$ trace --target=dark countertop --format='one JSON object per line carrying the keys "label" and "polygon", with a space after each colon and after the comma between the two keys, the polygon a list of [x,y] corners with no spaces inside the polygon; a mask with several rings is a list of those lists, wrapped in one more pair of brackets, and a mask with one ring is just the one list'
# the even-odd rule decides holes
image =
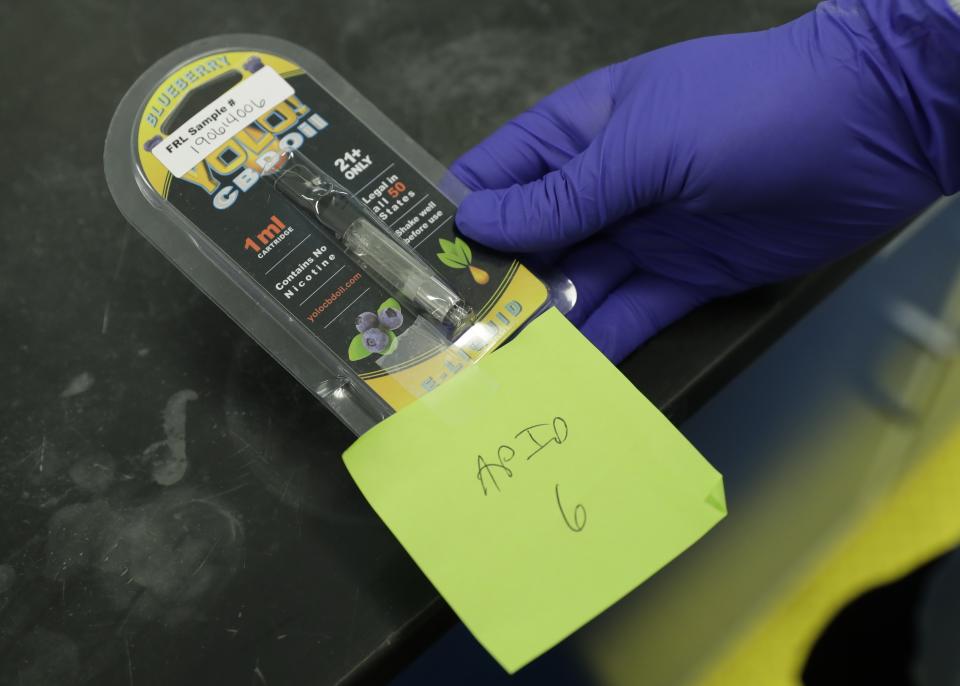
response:
{"label": "dark countertop", "polygon": [[[183,43],[214,33],[259,32],[284,37],[315,51],[444,163],[545,93],[594,67],[694,35],[765,27],[800,14],[814,3],[800,0],[710,2],[706,0],[484,3],[474,12],[437,0],[404,4],[374,0],[346,3],[127,3],[64,2],[19,4],[5,10],[2,124],[5,164],[0,167],[0,356],[3,361],[0,445],[0,684],[318,684],[384,673],[430,641],[453,616],[355,489],[339,458],[352,436],[129,227],[116,210],[103,181],[101,155],[107,123],[121,95],[151,62]],[[863,255],[811,277],[708,306],[658,336],[622,366],[631,379],[677,422],[685,418],[863,260]],[[187,474],[164,487],[154,482],[153,470],[185,456]]]}

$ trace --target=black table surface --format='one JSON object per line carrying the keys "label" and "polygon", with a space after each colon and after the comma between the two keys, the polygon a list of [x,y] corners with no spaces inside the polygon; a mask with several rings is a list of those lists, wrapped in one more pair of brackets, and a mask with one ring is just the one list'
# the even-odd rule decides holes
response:
{"label": "black table surface", "polygon": [[[476,3],[356,1],[346,2],[45,2],[6,5],[0,34],[3,150],[0,191],[0,684],[319,684],[383,676],[436,636],[453,615],[358,493],[339,457],[353,436],[123,221],[107,192],[100,162],[106,126],[123,92],[153,61],[185,42],[216,33],[257,32],[284,37],[317,52],[441,161],[449,162],[511,115],[583,72],[658,46],[703,34],[757,29],[788,20],[813,6],[806,0],[516,1]],[[810,277],[707,306],[662,333],[623,364],[626,374],[675,421],[682,421],[857,266],[861,254]],[[186,472],[157,484],[155,471],[185,458]]]}

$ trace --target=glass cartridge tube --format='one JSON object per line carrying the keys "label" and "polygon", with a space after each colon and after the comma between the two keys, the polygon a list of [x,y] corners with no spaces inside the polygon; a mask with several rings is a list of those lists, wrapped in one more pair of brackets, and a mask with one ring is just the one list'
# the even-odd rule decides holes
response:
{"label": "glass cartridge tube", "polygon": [[460,297],[438,278],[414,255],[380,229],[365,219],[359,217],[349,225],[341,238],[348,251],[383,279],[387,284],[418,305],[424,313],[442,324],[451,326],[455,331],[469,321],[469,314]]}
{"label": "glass cartridge tube", "polygon": [[472,314],[458,294],[445,284],[421,258],[408,247],[398,242],[385,228],[374,223],[349,192],[302,155],[285,152],[277,163],[266,172],[276,175],[275,188],[308,212],[339,241],[343,249],[390,288],[418,307],[422,313],[455,332],[472,320]]}

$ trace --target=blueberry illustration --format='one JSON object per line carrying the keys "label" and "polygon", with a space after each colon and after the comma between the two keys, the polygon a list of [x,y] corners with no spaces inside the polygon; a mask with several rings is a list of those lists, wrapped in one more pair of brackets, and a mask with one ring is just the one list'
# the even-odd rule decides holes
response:
{"label": "blueberry illustration", "polygon": [[244,62],[243,67],[245,70],[253,74],[264,66],[262,61],[259,57],[254,55],[250,57]]}
{"label": "blueberry illustration", "polygon": [[389,336],[383,331],[373,327],[362,334],[362,339],[364,347],[371,353],[381,353],[389,346]]}
{"label": "blueberry illustration", "polygon": [[364,312],[357,316],[355,325],[358,331],[362,333],[378,325],[378,320],[377,315],[372,312]]}
{"label": "blueberry illustration", "polygon": [[387,307],[382,310],[379,315],[379,322],[381,326],[389,330],[396,330],[403,324],[403,315],[398,309],[391,307]]}

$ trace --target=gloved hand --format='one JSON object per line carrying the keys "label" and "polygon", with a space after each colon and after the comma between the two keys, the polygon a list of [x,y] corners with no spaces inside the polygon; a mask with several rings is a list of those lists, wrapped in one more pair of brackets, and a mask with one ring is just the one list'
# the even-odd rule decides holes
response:
{"label": "gloved hand", "polygon": [[463,201],[456,218],[464,235],[508,252],[559,254],[557,264],[576,284],[579,300],[569,316],[607,357],[619,361],[656,331],[707,300],[804,273],[846,254],[914,216],[939,196],[960,190],[960,18],[944,0],[832,0],[789,24],[763,32],[705,38],[675,45],[596,71],[559,90],[503,127],[452,165],[453,174],[475,191]]}

